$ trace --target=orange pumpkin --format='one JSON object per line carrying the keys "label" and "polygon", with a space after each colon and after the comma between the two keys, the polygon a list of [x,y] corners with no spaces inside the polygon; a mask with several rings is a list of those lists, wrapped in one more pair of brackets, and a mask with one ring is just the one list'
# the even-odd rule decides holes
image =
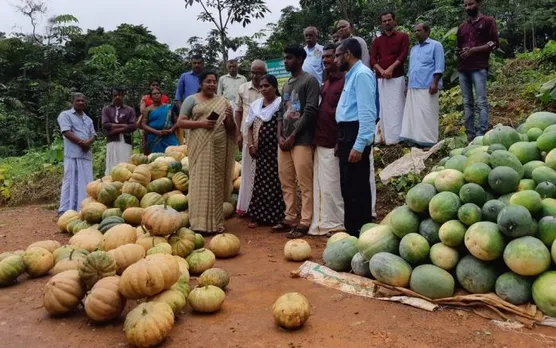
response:
{"label": "orange pumpkin", "polygon": [[126,222],[127,223],[133,226],[137,226],[141,224],[142,218],[143,212],[144,214],[144,209],[139,207],[132,207],[127,209],[123,212],[122,217]]}
{"label": "orange pumpkin", "polygon": [[145,187],[150,183],[151,179],[151,174],[149,165],[145,164],[144,164],[137,166],[133,172],[129,180],[131,182],[138,183],[144,186]]}
{"label": "orange pumpkin", "polygon": [[157,206],[152,206],[145,209],[142,222],[153,236],[166,236],[174,232],[180,228],[182,224],[182,217],[177,211],[170,207],[161,205],[155,205]]}
{"label": "orange pumpkin", "polygon": [[180,270],[177,262],[172,255],[166,254],[154,254],[149,255],[145,258],[130,266],[122,273],[119,289],[120,293],[129,299],[139,299],[150,296],[154,296],[162,291],[170,288],[180,277]]}
{"label": "orange pumpkin", "polygon": [[118,224],[108,230],[103,236],[102,241],[100,245],[103,250],[107,251],[115,249],[123,245],[127,244],[136,243],[136,237],[135,228],[128,224]]}
{"label": "orange pumpkin", "polygon": [[145,249],[141,245],[137,244],[126,244],[120,246],[117,248],[109,251],[109,254],[115,259],[117,267],[117,274],[122,274],[124,270],[133,264],[137,262],[145,257]]}
{"label": "orange pumpkin", "polygon": [[124,182],[130,179],[133,172],[129,170],[129,169],[122,165],[118,165],[113,168],[112,169],[110,174],[113,180],[117,181]]}
{"label": "orange pumpkin", "polygon": [[126,298],[119,293],[119,288],[120,276],[111,276],[100,279],[92,288],[84,302],[84,308],[86,313],[89,318],[97,322],[102,322],[114,319],[120,316],[126,304]]}
{"label": "orange pumpkin", "polygon": [[124,332],[129,343],[134,346],[143,347],[150,347],[155,346],[162,342],[171,330],[174,324],[174,314],[172,309],[167,303],[161,302],[146,302],[139,305],[127,314],[124,326]]}
{"label": "orange pumpkin", "polygon": [[86,292],[85,286],[81,282],[80,277],[77,270],[68,270],[53,276],[46,284],[44,292],[43,307],[52,315],[59,315],[67,313],[78,307]]}

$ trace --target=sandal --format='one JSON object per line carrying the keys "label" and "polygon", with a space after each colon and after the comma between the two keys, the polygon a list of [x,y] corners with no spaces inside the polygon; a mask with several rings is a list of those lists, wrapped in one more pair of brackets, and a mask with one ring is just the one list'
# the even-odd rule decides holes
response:
{"label": "sandal", "polygon": [[281,233],[290,231],[297,226],[293,225],[295,224],[291,224],[284,220],[271,228],[271,233]]}
{"label": "sandal", "polygon": [[309,228],[309,227],[302,226],[298,226],[289,232],[286,236],[290,239],[295,239],[300,238],[308,234]]}
{"label": "sandal", "polygon": [[248,224],[248,228],[253,229],[257,228],[258,226],[259,228],[259,224],[255,221],[253,221]]}

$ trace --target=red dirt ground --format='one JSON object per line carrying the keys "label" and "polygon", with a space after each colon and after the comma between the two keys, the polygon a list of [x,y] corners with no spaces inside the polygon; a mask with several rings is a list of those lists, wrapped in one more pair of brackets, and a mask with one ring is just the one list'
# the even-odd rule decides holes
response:
{"label": "red dirt ground", "polygon": [[[164,347],[383,347],[556,347],[556,329],[545,328],[510,330],[503,330],[491,322],[467,312],[448,310],[431,313],[400,304],[383,302],[349,295],[314,284],[304,279],[293,279],[288,274],[300,265],[285,261],[281,255],[286,236],[270,234],[266,229],[248,230],[246,220],[232,219],[227,224],[227,230],[238,235],[242,243],[242,251],[239,257],[228,260],[217,260],[216,265],[225,269],[232,275],[223,309],[214,315],[201,315],[193,313],[189,307],[180,315],[168,338],[163,343]],[[124,317],[105,325],[97,325],[90,323],[82,310],[63,318],[50,318],[42,307],[42,289],[49,278],[29,279],[24,275],[16,286],[0,289],[0,347],[108,347],[127,346],[122,327]],[[35,240],[54,239],[65,243],[69,237],[60,233],[52,219],[55,214],[36,205],[11,209],[0,209],[0,252],[24,248]],[[302,292],[311,302],[311,316],[303,329],[290,333],[275,327],[270,308],[279,295],[292,291]],[[318,263],[325,245],[325,238],[307,238],[313,248],[313,255]],[[127,311],[134,304],[129,300]]]}

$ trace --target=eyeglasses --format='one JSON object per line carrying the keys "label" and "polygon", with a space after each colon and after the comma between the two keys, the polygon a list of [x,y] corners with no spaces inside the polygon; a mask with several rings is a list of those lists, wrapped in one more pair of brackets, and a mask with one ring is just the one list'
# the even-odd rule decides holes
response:
{"label": "eyeglasses", "polygon": [[253,75],[262,76],[266,74],[266,72],[263,72],[251,71],[252,76]]}

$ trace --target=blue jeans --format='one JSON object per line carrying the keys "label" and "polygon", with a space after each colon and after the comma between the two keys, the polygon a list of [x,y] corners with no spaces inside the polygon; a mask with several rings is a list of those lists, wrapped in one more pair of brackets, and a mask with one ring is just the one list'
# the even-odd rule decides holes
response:
{"label": "blue jeans", "polygon": [[[465,120],[465,124],[467,135],[471,137],[480,136],[484,135],[487,131],[489,127],[489,108],[487,100],[487,81],[488,71],[485,69],[469,72],[459,72],[459,80],[463,97]],[[474,86],[477,97],[477,103],[479,114],[479,120],[478,131],[475,126],[475,104],[473,92],[473,88]]]}

